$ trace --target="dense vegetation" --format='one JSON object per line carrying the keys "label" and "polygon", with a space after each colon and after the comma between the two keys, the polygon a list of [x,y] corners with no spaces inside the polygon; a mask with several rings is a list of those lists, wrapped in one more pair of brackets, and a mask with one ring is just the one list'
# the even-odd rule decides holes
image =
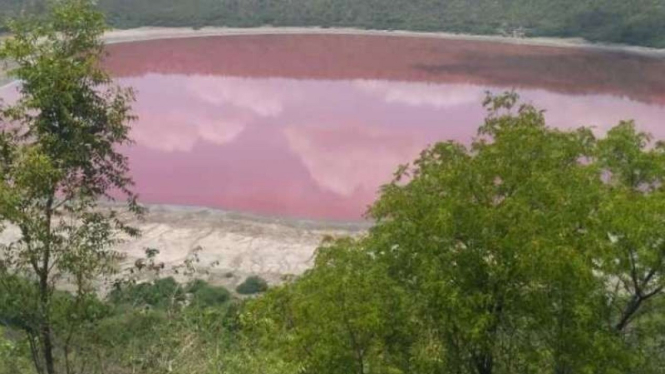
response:
{"label": "dense vegetation", "polygon": [[[240,300],[231,298],[229,292],[221,287],[213,287],[202,281],[195,281],[181,285],[171,278],[162,278],[155,281],[117,287],[104,301],[92,296],[84,300],[65,292],[59,292],[53,297],[52,314],[54,341],[55,373],[163,373],[167,372],[194,373],[214,372],[211,367],[220,361],[211,361],[215,354],[225,357],[239,354],[240,342],[234,338],[237,329]],[[16,280],[11,287],[6,278],[0,287],[2,294],[0,308],[0,374],[44,373],[44,369],[35,369],[31,342],[25,329],[30,317],[16,304],[25,300],[16,287],[17,282],[23,284],[23,291],[34,288],[25,280]]]}
{"label": "dense vegetation", "polygon": [[[14,37],[3,44],[2,54],[18,62],[14,74],[23,80],[19,103],[2,109],[0,142],[0,223],[20,228],[20,239],[0,246],[0,373],[50,374],[223,373],[254,374],[401,374],[618,373],[665,374],[665,145],[636,130],[633,122],[621,122],[600,139],[590,129],[556,130],[547,126],[542,112],[529,105],[522,105],[514,92],[486,98],[487,117],[470,145],[444,141],[425,150],[413,164],[401,166],[368,213],[376,222],[366,235],[354,238],[329,238],[320,245],[313,269],[260,295],[245,299],[196,279],[195,256],[171,271],[189,279],[184,284],[166,276],[156,249],[146,249],[146,257],[126,272],[118,272],[119,255],[111,247],[125,234],[140,234],[125,225],[117,211],[98,204],[110,187],[122,189],[128,197],[128,209],[138,214],[124,158],[113,146],[126,142],[132,92],[114,88],[98,65],[103,24],[88,0],[63,0],[45,20],[12,23]],[[265,281],[250,277],[239,290],[251,292],[265,290]]]}
{"label": "dense vegetation", "polygon": [[[480,34],[510,33],[523,27],[529,36],[583,37],[595,41],[665,47],[665,0],[436,0],[246,0],[99,0],[100,6],[106,13],[111,24],[119,29],[143,26],[181,26],[192,27],[213,26],[250,27],[266,25],[292,26],[353,27],[373,29],[391,29],[458,32]],[[1,0],[0,7],[4,14],[14,14],[21,8],[42,9],[41,0]]]}

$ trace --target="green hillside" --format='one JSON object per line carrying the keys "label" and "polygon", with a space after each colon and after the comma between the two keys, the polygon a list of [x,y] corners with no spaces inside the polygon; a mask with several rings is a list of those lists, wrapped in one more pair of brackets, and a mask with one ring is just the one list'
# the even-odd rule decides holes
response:
{"label": "green hillside", "polygon": [[[266,25],[289,26],[355,27],[375,29],[394,29],[428,31],[443,31],[485,34],[510,33],[523,28],[528,36],[584,37],[590,41],[619,43],[657,47],[665,47],[665,0],[494,0],[246,0],[99,0],[100,7],[105,11],[110,22],[114,27],[127,28],[143,26],[180,26],[193,27],[214,26],[247,27]],[[20,8],[39,8],[38,1],[2,0],[0,6],[3,14],[16,14]]]}

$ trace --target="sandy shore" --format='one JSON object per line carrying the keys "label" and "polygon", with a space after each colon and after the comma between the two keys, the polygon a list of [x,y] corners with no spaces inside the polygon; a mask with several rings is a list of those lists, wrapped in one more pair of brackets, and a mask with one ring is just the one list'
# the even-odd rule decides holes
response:
{"label": "sandy shore", "polygon": [[199,29],[185,28],[173,28],[145,27],[141,28],[122,30],[115,30],[108,32],[105,36],[106,43],[118,43],[159,39],[216,36],[255,35],[286,35],[290,34],[352,35],[387,36],[404,37],[433,38],[503,43],[525,45],[577,48],[632,53],[665,58],[665,49],[660,49],[644,47],[612,44],[592,43],[580,38],[517,38],[494,35],[478,35],[435,32],[394,31],[378,30],[368,30],[352,28],[283,27],[234,28],[208,27]]}
{"label": "sandy shore", "polygon": [[[143,235],[139,238],[128,240],[116,248],[128,256],[121,267],[131,268],[137,259],[144,258],[146,247],[160,250],[157,260],[165,264],[165,275],[176,275],[170,270],[174,266],[181,265],[196,253],[200,261],[195,264],[198,271],[197,277],[232,288],[244,280],[248,275],[259,274],[272,283],[279,283],[283,275],[299,275],[312,266],[315,250],[325,236],[360,235],[369,227],[369,223],[358,222],[354,223],[312,221],[264,217],[241,213],[229,212],[205,208],[153,205],[148,207],[148,213],[142,221],[132,220],[131,224],[141,230]],[[11,227],[0,233],[0,242],[9,243],[19,238],[19,229]]]}

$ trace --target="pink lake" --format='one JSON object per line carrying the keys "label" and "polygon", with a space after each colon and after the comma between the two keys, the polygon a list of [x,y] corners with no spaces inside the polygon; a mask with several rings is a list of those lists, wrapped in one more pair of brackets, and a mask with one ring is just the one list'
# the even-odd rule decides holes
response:
{"label": "pink lake", "polygon": [[161,40],[111,45],[105,63],[121,84],[136,88],[135,112],[140,119],[134,123],[132,134],[136,144],[126,150],[142,202],[202,206],[276,216],[336,220],[358,220],[376,197],[379,186],[390,180],[398,165],[413,160],[423,148],[437,141],[453,139],[468,143],[485,116],[481,104],[486,91],[499,92],[516,89],[523,99],[547,110],[549,124],[560,127],[594,126],[600,134],[623,119],[634,119],[641,128],[665,140],[665,60],[643,56],[566,48],[556,48],[424,38],[325,35],[269,36],[238,36]]}

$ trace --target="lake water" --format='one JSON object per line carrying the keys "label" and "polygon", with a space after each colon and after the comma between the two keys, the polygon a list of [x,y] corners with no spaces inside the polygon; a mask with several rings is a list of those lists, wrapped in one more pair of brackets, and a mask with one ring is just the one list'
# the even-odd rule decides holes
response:
{"label": "lake water", "polygon": [[136,144],[126,150],[142,202],[206,206],[262,214],[317,219],[358,220],[375,197],[380,185],[390,180],[398,165],[412,160],[424,147],[437,141],[453,139],[468,143],[486,114],[481,106],[486,91],[499,92],[516,89],[523,99],[547,110],[548,123],[560,127],[594,126],[599,134],[623,119],[635,119],[640,128],[665,139],[665,60],[642,56],[575,49],[421,38],[328,35],[211,37],[150,41],[110,46],[106,65],[122,84],[134,87],[138,95],[134,110],[140,119],[132,126]]}

